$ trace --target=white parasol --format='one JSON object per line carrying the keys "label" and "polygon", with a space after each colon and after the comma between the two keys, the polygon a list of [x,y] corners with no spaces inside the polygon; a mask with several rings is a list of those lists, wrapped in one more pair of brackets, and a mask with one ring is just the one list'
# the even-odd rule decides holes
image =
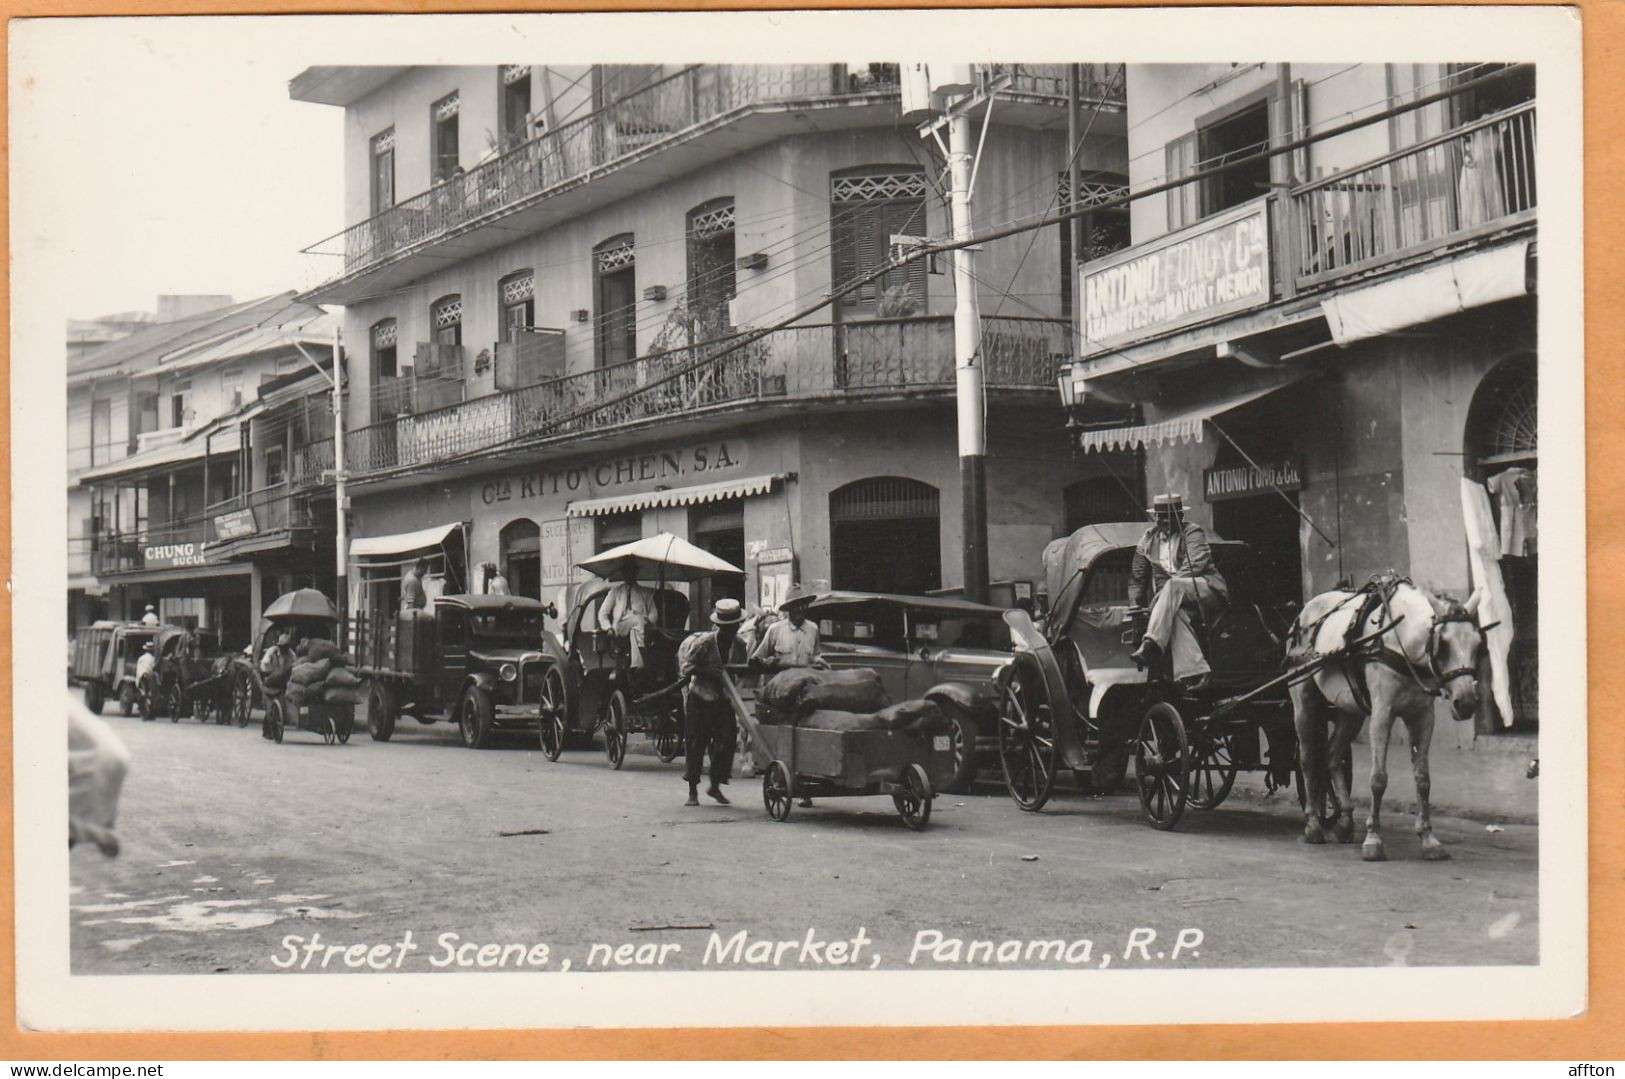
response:
{"label": "white parasol", "polygon": [[692,581],[717,575],[743,575],[743,570],[670,533],[658,534],[615,547],[580,562],[576,565],[606,579],[620,579],[630,567],[638,580]]}

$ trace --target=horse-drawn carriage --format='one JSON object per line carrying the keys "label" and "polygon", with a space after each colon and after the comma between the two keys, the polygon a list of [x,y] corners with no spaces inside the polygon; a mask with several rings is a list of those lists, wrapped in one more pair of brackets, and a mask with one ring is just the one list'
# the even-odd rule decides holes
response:
{"label": "horse-drawn carriage", "polygon": [[171,626],[160,627],[154,640],[156,671],[155,710],[164,711],[174,723],[185,717],[194,717],[203,722],[226,722],[231,712],[234,681],[230,658],[220,656],[217,634],[213,630]]}
{"label": "horse-drawn carriage", "polygon": [[[630,734],[644,734],[653,740],[659,760],[669,763],[683,753],[683,715],[681,694],[673,690],[677,677],[676,650],[686,633],[690,612],[689,598],[667,582],[691,582],[718,576],[742,576],[742,570],[673,535],[662,533],[607,550],[578,564],[601,578],[582,585],[564,625],[567,660],[565,699],[568,706],[541,728],[541,745],[547,758],[556,761],[565,749],[588,742],[595,733],[603,731],[606,758],[613,769],[622,767]],[[643,629],[638,661],[634,662],[628,633],[601,629],[599,618],[605,603],[613,603],[616,581],[648,588],[654,616]]]}

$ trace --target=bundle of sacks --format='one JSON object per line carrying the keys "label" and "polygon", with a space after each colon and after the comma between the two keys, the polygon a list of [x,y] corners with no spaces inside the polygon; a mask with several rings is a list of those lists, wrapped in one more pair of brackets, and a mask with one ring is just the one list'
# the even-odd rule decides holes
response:
{"label": "bundle of sacks", "polygon": [[294,650],[297,659],[288,674],[287,699],[294,704],[322,703],[354,706],[362,702],[362,679],[349,669],[350,659],[329,639],[315,638],[303,642]]}
{"label": "bundle of sacks", "polygon": [[793,724],[806,728],[837,731],[894,730],[922,734],[947,732],[951,726],[936,702],[920,699],[891,704],[876,670],[865,668],[831,670],[796,668],[780,672],[758,690],[756,715],[760,722],[775,725]]}

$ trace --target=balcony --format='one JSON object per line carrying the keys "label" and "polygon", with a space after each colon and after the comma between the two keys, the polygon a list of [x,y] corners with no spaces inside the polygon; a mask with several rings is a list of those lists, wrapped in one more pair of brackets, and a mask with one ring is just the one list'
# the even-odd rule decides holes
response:
{"label": "balcony", "polygon": [[[801,326],[779,330],[730,353],[728,340],[686,347],[370,425],[345,434],[346,467],[353,478],[426,467],[486,452],[540,446],[738,407],[868,400],[951,393],[955,385],[952,319],[931,317]],[[1058,319],[984,318],[982,346],[986,386],[991,391],[1052,392],[1058,360],[1071,352],[1070,325]]]}
{"label": "balcony", "polygon": [[[154,548],[164,548],[193,544],[200,547],[213,537],[212,528],[206,523],[189,522],[175,525],[157,525],[131,532],[108,532],[96,537],[92,542],[91,559],[94,574],[98,576],[123,573],[139,572],[148,568],[147,552]],[[164,568],[174,563],[165,561]]]}
{"label": "balcony", "polygon": [[[524,143],[306,249],[308,253],[342,258],[342,270],[301,297],[314,302],[349,303],[381,294],[444,264],[420,265],[414,256],[432,246],[456,238],[455,258],[468,258],[511,241],[515,232],[536,232],[578,213],[597,198],[581,191],[587,183],[615,174],[612,197],[621,198],[656,186],[671,176],[791,134],[895,123],[899,92],[895,67],[878,64],[861,73],[841,65],[695,65]],[[1000,110],[1003,123],[1054,122],[1066,95],[1066,65],[1002,65],[1012,78],[1009,107]],[[1121,65],[1085,65],[1086,102],[1123,106]],[[726,136],[692,147],[696,137],[723,129]]]}

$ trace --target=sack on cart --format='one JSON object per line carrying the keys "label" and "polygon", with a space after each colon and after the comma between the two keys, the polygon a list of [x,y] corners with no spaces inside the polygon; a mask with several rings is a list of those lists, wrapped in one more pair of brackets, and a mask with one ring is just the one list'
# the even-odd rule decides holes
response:
{"label": "sack on cart", "polygon": [[768,723],[783,723],[819,710],[866,714],[877,712],[891,704],[878,674],[871,668],[832,670],[797,668],[776,674],[757,694],[759,720]]}

